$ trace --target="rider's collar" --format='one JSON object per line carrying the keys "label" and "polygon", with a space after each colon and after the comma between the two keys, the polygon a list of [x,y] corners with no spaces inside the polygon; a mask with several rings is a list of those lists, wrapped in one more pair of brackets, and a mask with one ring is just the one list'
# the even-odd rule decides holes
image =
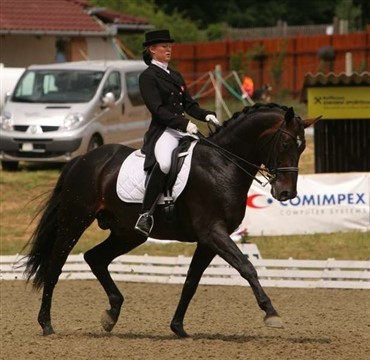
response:
{"label": "rider's collar", "polygon": [[168,63],[159,62],[159,61],[153,59],[152,58],[151,63],[159,67],[168,73],[170,73],[170,71],[168,69]]}

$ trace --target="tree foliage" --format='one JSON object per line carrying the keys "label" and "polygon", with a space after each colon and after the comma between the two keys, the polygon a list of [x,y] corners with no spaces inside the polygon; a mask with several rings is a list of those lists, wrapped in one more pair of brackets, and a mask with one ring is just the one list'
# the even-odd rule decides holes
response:
{"label": "tree foliage", "polygon": [[354,30],[360,27],[360,20],[362,12],[361,7],[361,5],[355,6],[353,0],[342,0],[337,3],[335,11],[336,11],[336,15],[339,19],[348,21],[350,30]]}
{"label": "tree foliage", "polygon": [[336,14],[336,8],[338,4],[345,2],[351,2],[356,9],[361,9],[360,20],[360,27],[370,23],[370,0],[349,0],[278,0],[266,0],[262,3],[255,0],[176,0],[155,0],[155,3],[163,9],[166,13],[170,14],[174,11],[178,11],[189,17],[190,19],[198,21],[201,26],[205,28],[214,23],[224,22],[233,27],[238,27],[242,28],[251,27],[255,27],[274,26],[279,19],[286,22],[290,25],[298,25],[321,24],[332,23],[333,18]]}
{"label": "tree foliage", "polygon": [[[170,30],[171,36],[176,39],[176,42],[187,42],[204,41],[208,40],[205,31],[200,31],[197,21],[189,19],[186,15],[177,11],[173,11],[170,15],[155,4],[154,0],[129,0],[125,1],[119,0],[90,0],[89,2],[98,7],[102,7],[128,14],[148,19],[151,25],[156,29],[161,29],[165,28]],[[143,34],[130,34],[126,35],[122,35],[122,39],[125,44],[132,52],[139,57],[143,49],[142,45],[144,38]]]}
{"label": "tree foliage", "polygon": [[[331,24],[334,17],[348,20],[350,31],[361,30],[370,22],[370,0],[364,0],[270,0],[265,0],[263,4],[255,0],[161,0],[89,0],[90,3],[98,7],[104,7],[124,13],[146,18],[155,29],[168,28],[177,42],[215,41],[223,39],[228,27],[241,28],[276,26],[278,21],[283,21],[290,25]],[[122,40],[129,49],[139,57],[142,49],[143,35],[128,34],[122,36]]]}

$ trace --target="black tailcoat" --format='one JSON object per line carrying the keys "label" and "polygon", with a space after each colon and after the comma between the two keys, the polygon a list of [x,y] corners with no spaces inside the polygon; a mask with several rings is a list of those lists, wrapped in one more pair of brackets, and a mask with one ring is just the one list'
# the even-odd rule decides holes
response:
{"label": "black tailcoat", "polygon": [[189,93],[184,80],[181,74],[171,69],[169,74],[164,70],[155,65],[151,64],[140,76],[139,81],[140,91],[144,101],[152,116],[151,124],[144,137],[144,142],[142,150],[146,157],[144,167],[145,170],[149,170],[156,162],[154,151],[155,144],[167,127],[185,132],[189,121],[185,116],[185,113],[198,120],[205,121],[206,115],[215,113],[201,108],[197,102],[193,100]]}

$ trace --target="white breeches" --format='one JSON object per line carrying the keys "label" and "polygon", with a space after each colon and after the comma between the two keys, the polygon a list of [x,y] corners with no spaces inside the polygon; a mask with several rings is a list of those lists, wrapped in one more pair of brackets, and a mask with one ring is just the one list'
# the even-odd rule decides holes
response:
{"label": "white breeches", "polygon": [[[166,128],[164,132],[160,137],[156,143],[154,150],[155,158],[159,164],[160,168],[163,173],[168,174],[170,170],[171,164],[171,159],[173,150],[177,147],[181,138],[185,136],[192,136],[187,133],[181,132],[170,128]],[[193,135],[194,139],[198,139],[198,137]]]}

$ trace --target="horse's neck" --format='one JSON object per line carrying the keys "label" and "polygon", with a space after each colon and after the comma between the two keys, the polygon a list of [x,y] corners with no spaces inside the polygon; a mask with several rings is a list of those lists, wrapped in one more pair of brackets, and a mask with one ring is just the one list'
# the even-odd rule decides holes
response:
{"label": "horse's neck", "polygon": [[257,160],[257,148],[258,140],[263,132],[267,129],[259,124],[255,121],[246,121],[240,120],[219,132],[212,139],[217,145],[250,162],[255,163]]}

